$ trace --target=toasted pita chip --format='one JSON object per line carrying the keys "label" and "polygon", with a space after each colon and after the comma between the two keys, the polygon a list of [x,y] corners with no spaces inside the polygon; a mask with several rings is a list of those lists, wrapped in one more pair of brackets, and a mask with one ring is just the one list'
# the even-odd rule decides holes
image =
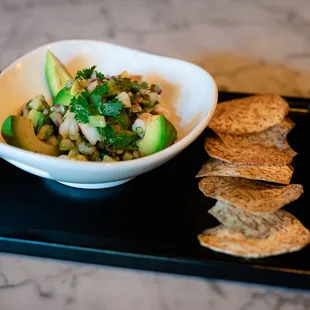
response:
{"label": "toasted pita chip", "polygon": [[286,227],[290,218],[284,216],[285,212],[281,210],[271,213],[259,213],[247,212],[239,208],[234,207],[232,204],[222,201],[217,201],[215,205],[207,212],[215,217],[221,224],[227,228],[233,229],[242,233],[247,237],[254,238],[266,238],[273,234],[277,228],[282,227]]}
{"label": "toasted pita chip", "polygon": [[204,145],[204,147],[209,156],[229,163],[245,165],[286,165],[292,163],[293,158],[298,154],[288,146],[287,148],[281,150],[277,148],[271,147],[264,147],[260,145],[251,145],[247,147],[238,145],[240,144],[232,145],[225,145],[223,141],[220,138],[211,136],[206,138]]}
{"label": "toasted pita chip", "polygon": [[303,194],[303,186],[299,184],[292,184],[283,186],[277,185],[273,185],[263,182],[234,177],[210,176],[202,179],[199,183],[199,189],[203,192],[205,196],[224,201],[232,204],[236,207],[240,208],[248,212],[274,212],[286,205],[298,199]]}
{"label": "toasted pita chip", "polygon": [[196,177],[219,176],[224,176],[239,177],[249,179],[265,181],[282,184],[289,184],[293,175],[294,169],[291,165],[275,166],[266,166],[244,165],[237,165],[231,164],[212,158],[205,162],[196,176]]}
{"label": "toasted pita chip", "polygon": [[255,145],[259,145],[266,148],[273,147],[281,149],[286,149],[290,148],[286,138],[288,134],[293,127],[293,123],[286,119],[280,124],[255,134],[234,135],[223,133],[218,133],[218,135],[222,140],[227,147],[234,147],[238,145],[238,147],[249,147]]}
{"label": "toasted pita chip", "polygon": [[277,95],[269,94],[250,96],[244,98],[223,102],[218,105],[214,114],[208,125],[208,127],[218,133],[224,133],[237,135],[240,134],[257,133],[279,124],[281,123],[289,111],[289,105],[283,98]]}
{"label": "toasted pita chip", "polygon": [[205,230],[203,233],[198,235],[198,239],[201,245],[214,251],[239,257],[248,258],[261,258],[283,254],[298,251],[305,247],[310,241],[310,232],[296,217],[285,211],[281,210],[279,216],[282,220],[276,222],[275,228],[267,238],[262,238],[256,239],[247,237],[242,233],[232,229],[227,228],[222,225],[217,226],[213,228]]}

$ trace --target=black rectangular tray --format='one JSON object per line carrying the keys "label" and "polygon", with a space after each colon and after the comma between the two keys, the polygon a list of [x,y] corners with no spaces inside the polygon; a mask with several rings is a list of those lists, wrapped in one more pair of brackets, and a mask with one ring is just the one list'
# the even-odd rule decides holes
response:
{"label": "black rectangular tray", "polygon": [[[206,133],[205,131],[194,143],[170,162],[123,185],[103,190],[83,190],[67,187],[56,182],[31,175],[0,159],[1,182],[0,191],[0,251],[81,262],[179,274],[304,289],[310,289],[310,246],[298,252],[269,258],[248,260],[214,252],[199,245],[197,235],[205,229],[217,225],[217,221],[206,211],[214,205],[215,200],[205,197],[198,189],[198,180],[195,176],[208,157],[203,148],[203,143]],[[295,169],[292,182],[303,184],[305,192],[299,200],[284,208],[298,217],[304,225],[310,228],[310,167],[308,145],[310,130],[310,117],[305,114],[291,113],[291,118],[297,123],[288,138],[293,149],[299,153],[292,162]],[[251,94],[219,92],[219,102]],[[285,98],[293,105],[308,108],[308,98]]]}

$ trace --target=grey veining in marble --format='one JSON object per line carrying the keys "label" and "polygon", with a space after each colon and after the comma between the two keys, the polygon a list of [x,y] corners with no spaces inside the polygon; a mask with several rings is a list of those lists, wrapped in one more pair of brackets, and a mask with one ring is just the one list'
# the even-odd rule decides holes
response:
{"label": "grey veining in marble", "polygon": [[[0,0],[0,69],[4,68],[14,60],[34,48],[52,41],[78,38],[102,40],[150,52],[188,60],[197,63],[211,72],[220,88],[239,91],[260,92],[270,91],[285,95],[310,96],[310,0],[190,0],[57,0]],[[15,256],[0,255],[0,310],[31,309],[72,309],[76,310],[123,309],[164,310],[168,309],[241,310],[310,310],[310,293],[235,283],[212,281],[202,279],[114,268],[98,267]]]}
{"label": "grey veining in marble", "polygon": [[0,60],[0,68],[4,67],[12,61],[26,52],[40,45],[56,40],[82,38],[88,39],[103,40],[147,51],[188,60],[198,63],[210,71],[214,76],[220,87],[234,90],[257,91],[276,91],[282,94],[309,95],[310,29],[310,5],[308,0],[279,0],[271,2],[267,0],[194,0],[190,1],[182,0],[115,0],[67,1],[53,0],[0,0],[1,19],[0,36],[1,55]]}
{"label": "grey veining in marble", "polygon": [[232,309],[245,310],[287,310],[298,309],[303,310],[310,309],[310,294],[293,291],[233,283],[223,283],[215,281],[207,281],[203,279],[113,268],[96,268],[96,267],[20,257],[2,256],[0,260],[0,309],[43,309],[47,310],[62,309],[76,310],[89,309],[95,310],[106,309],[112,310],[117,309],[165,310],[172,309],[184,310],[191,309],[201,310],[205,309],[220,310]]}

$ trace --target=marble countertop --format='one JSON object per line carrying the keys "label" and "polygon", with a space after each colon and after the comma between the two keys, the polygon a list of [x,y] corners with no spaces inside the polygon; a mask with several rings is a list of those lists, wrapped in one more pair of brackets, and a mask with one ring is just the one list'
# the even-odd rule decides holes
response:
{"label": "marble countertop", "polygon": [[[276,92],[282,95],[310,96],[310,2],[306,0],[247,0],[156,0],[105,0],[0,0],[0,70],[25,53],[38,46],[56,40],[81,38],[103,40],[146,51],[192,61],[207,69],[214,77],[220,89],[253,92]],[[43,259],[2,254],[0,258],[0,310],[25,309],[93,309],[143,309],[162,310],[166,309],[263,310],[277,310],[310,309],[310,293],[261,286],[188,277],[107,267],[102,267]]]}

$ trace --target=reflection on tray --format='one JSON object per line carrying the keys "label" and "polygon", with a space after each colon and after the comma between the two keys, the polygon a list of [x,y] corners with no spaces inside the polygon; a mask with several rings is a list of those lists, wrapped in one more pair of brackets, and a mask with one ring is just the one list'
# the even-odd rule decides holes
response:
{"label": "reflection on tray", "polygon": [[58,195],[63,196],[67,198],[91,200],[101,199],[105,199],[113,197],[117,195],[125,195],[130,191],[132,187],[131,183],[132,181],[127,184],[120,185],[116,187],[101,189],[92,190],[84,189],[73,188],[62,184],[52,180],[46,179],[42,179],[43,184],[50,190]]}

